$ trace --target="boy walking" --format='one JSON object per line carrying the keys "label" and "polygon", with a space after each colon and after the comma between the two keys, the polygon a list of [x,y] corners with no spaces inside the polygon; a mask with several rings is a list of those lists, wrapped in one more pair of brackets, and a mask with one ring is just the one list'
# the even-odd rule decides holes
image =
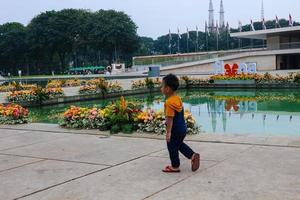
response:
{"label": "boy walking", "polygon": [[184,112],[183,103],[180,97],[176,93],[179,86],[179,80],[174,74],[169,74],[163,78],[162,86],[161,91],[165,95],[167,99],[165,103],[165,110],[167,130],[166,140],[170,158],[171,162],[171,166],[166,166],[163,172],[170,173],[176,173],[180,172],[180,168],[179,151],[187,158],[191,160],[191,168],[193,172],[198,170],[200,166],[200,154],[196,153],[187,145],[184,142],[187,132],[187,128],[186,123],[184,117]]}

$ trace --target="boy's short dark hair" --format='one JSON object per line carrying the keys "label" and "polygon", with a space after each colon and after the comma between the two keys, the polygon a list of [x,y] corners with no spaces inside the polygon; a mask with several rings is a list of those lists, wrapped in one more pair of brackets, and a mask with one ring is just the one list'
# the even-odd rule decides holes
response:
{"label": "boy's short dark hair", "polygon": [[177,76],[173,74],[169,74],[163,78],[163,81],[165,85],[166,86],[170,87],[173,91],[177,91],[177,90],[179,87],[179,80]]}

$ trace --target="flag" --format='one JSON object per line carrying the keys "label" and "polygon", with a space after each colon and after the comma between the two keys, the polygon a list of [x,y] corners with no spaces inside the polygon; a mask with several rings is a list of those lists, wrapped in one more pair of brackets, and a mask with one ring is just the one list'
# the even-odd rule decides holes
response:
{"label": "flag", "polygon": [[208,30],[207,22],[205,22],[205,32],[209,37],[210,35],[210,34]]}
{"label": "flag", "polygon": [[226,25],[226,30],[228,34],[230,33],[230,29],[228,21]]}
{"label": "flag", "polygon": [[251,29],[252,31],[256,31],[254,25],[254,24],[251,18]]}
{"label": "flag", "polygon": [[189,30],[187,26],[187,39],[191,38],[190,37],[189,34]]}
{"label": "flag", "polygon": [[289,26],[291,26],[292,28],[293,24],[293,20],[291,14],[289,14]]}
{"label": "flag", "polygon": [[279,19],[277,15],[276,16],[276,27],[281,28]]}
{"label": "flag", "polygon": [[239,31],[242,32],[242,23],[243,22],[239,21]]}
{"label": "flag", "polygon": [[266,30],[267,29],[264,17],[262,21],[262,26],[263,30]]}
{"label": "flag", "polygon": [[196,26],[196,36],[198,40],[199,35],[198,26]]}
{"label": "flag", "polygon": [[178,38],[181,39],[181,36],[179,28],[177,28],[178,34]]}

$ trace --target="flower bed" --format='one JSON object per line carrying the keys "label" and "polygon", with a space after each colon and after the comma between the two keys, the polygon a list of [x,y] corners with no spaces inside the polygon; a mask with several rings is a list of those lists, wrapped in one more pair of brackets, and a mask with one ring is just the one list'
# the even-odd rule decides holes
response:
{"label": "flower bed", "polygon": [[0,86],[0,92],[8,92],[16,90],[15,89],[15,87],[14,86],[10,84],[11,85]]}
{"label": "flower bed", "polygon": [[123,89],[120,83],[116,81],[112,82],[109,82],[108,85],[108,91],[109,93],[118,92],[122,91]]}
{"label": "flower bed", "polygon": [[211,76],[210,80],[211,79],[216,81],[217,80],[260,80],[262,78],[261,75],[255,74],[241,74],[233,76],[223,75],[217,75]]}
{"label": "flower bed", "polygon": [[35,89],[27,90],[16,91],[8,93],[7,98],[8,101],[11,102],[36,102],[42,100],[55,98],[59,97],[64,96],[64,94],[62,88],[48,88],[44,89],[40,88],[33,88]]}
{"label": "flower bed", "polygon": [[28,109],[26,109],[16,104],[10,104],[5,106],[2,104],[0,104],[0,124],[10,124],[8,125],[15,124],[23,124],[28,122],[28,116],[29,112]]}
{"label": "flower bed", "polygon": [[132,81],[132,89],[134,90],[135,89],[139,89],[146,88],[146,85],[144,81],[142,80],[138,80],[136,81]]}
{"label": "flower bed", "polygon": [[16,91],[8,93],[7,98],[8,101],[11,102],[31,102],[38,101],[38,96],[35,90],[24,90],[20,91]]}
{"label": "flower bed", "polygon": [[86,86],[81,86],[79,90],[79,94],[86,95],[101,93],[101,91],[98,91],[97,86],[95,85],[84,85]]}
{"label": "flower bed", "polygon": [[59,87],[60,88],[49,88],[45,89],[46,93],[50,99],[64,96],[64,94],[63,89]]}
{"label": "flower bed", "polygon": [[106,82],[104,78],[95,78],[97,79],[92,79],[85,82],[85,85],[96,85],[101,84],[105,82]]}
{"label": "flower bed", "polygon": [[193,86],[199,86],[211,84],[210,83],[208,79],[194,78],[188,76],[184,76],[180,78],[180,85],[185,85],[186,87]]}
{"label": "flower bed", "polygon": [[133,90],[138,89],[146,89],[144,88],[152,89],[157,87],[161,87],[162,82],[160,78],[153,78],[155,79],[149,78],[147,78],[143,80],[132,81],[132,88]]}
{"label": "flower bed", "polygon": [[[163,112],[155,112],[152,110],[145,110],[143,113],[140,107],[142,107],[134,102],[126,101],[122,96],[120,101],[114,102],[102,109],[94,108],[90,109],[86,108],[75,107],[73,106],[65,112],[63,120],[60,124],[61,126],[69,128],[88,129],[99,129],[103,131],[111,130],[110,131],[112,134],[120,132],[126,133],[130,133],[134,131],[142,132],[146,132],[160,134],[165,134],[165,118]],[[188,134],[196,134],[200,131],[196,124],[195,120],[190,112],[185,112],[185,117],[187,124],[188,130]]]}
{"label": "flower bed", "polygon": [[66,80],[50,80],[47,85],[46,88],[51,88],[68,87],[76,87],[81,85],[84,81],[77,79],[70,79]]}
{"label": "flower bed", "polygon": [[[161,111],[156,112],[152,109],[148,109],[138,115],[138,132],[142,133],[146,132],[149,133],[162,134],[162,135],[166,134],[166,130],[165,119],[164,113]],[[184,115],[186,122],[188,130],[187,129],[187,134],[191,135],[200,133],[199,132],[199,128],[200,127],[196,126],[196,121],[193,117],[191,112],[187,111],[186,110]]]}
{"label": "flower bed", "polygon": [[63,85],[62,81],[60,80],[50,80],[47,85],[46,88],[56,88],[64,86]]}
{"label": "flower bed", "polygon": [[84,81],[77,79],[72,79],[70,80],[66,80],[64,84],[63,82],[63,87],[76,87],[81,85]]}
{"label": "flower bed", "polygon": [[136,119],[137,115],[141,112],[138,105],[132,102],[127,102],[122,96],[120,101],[114,102],[103,109],[93,108],[92,109],[86,108],[75,107],[73,106],[68,110],[64,113],[64,117],[62,122],[60,124],[61,126],[69,128],[90,129],[99,129],[105,131],[110,130],[111,133],[117,133],[121,131],[125,133],[130,133],[135,130],[136,123]]}
{"label": "flower bed", "polygon": [[79,94],[85,95],[86,94],[90,95],[91,94],[103,94],[108,92],[109,93],[119,92],[123,90],[123,89],[120,83],[116,81],[112,82],[108,82],[104,80],[106,79],[100,78],[98,79],[93,79],[87,82],[85,86],[80,87],[79,92]]}
{"label": "flower bed", "polygon": [[133,132],[137,128],[136,119],[138,115],[141,111],[140,106],[134,102],[128,101],[126,101],[124,97],[121,97],[120,101],[114,102],[103,109],[104,115],[104,122],[103,126],[99,129],[104,130],[110,130],[112,134],[120,132],[129,133]]}
{"label": "flower bed", "polygon": [[299,83],[300,81],[300,73],[290,73],[290,74],[286,76],[278,75],[280,74],[272,75],[269,73],[265,73],[264,75],[256,74],[241,74],[233,76],[221,75],[217,75],[211,76],[211,78],[210,79],[216,81],[214,82],[223,81],[256,81],[252,83],[254,83],[259,85],[276,84],[288,84]]}
{"label": "flower bed", "polygon": [[22,84],[14,82],[12,82],[12,83],[8,85],[0,86],[0,92],[10,92],[22,90],[29,90],[37,88],[37,85],[35,84]]}
{"label": "flower bed", "polygon": [[60,123],[61,126],[69,128],[88,129],[99,129],[102,125],[104,121],[103,113],[100,109],[94,108],[91,109],[72,106],[71,107],[71,108],[66,111],[63,115],[63,122]]}

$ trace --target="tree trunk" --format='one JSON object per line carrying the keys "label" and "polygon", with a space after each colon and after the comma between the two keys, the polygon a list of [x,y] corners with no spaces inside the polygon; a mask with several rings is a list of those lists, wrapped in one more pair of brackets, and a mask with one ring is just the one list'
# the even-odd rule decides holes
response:
{"label": "tree trunk", "polygon": [[63,71],[65,67],[65,53],[59,53],[60,63],[60,73],[63,73]]}

